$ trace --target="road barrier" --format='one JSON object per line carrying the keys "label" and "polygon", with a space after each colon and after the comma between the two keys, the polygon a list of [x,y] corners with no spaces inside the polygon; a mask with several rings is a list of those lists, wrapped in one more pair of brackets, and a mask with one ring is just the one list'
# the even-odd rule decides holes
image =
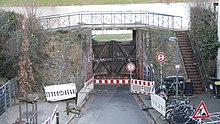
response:
{"label": "road barrier", "polygon": [[75,98],[77,93],[76,85],[74,83],[71,83],[67,84],[53,85],[44,87],[45,91],[45,94],[47,101],[56,101],[68,99],[73,98]]}
{"label": "road barrier", "polygon": [[131,84],[131,91],[132,93],[143,94],[155,93],[155,82],[151,81],[147,81],[141,80],[132,79]]}
{"label": "road barrier", "polygon": [[94,79],[94,83],[97,84],[130,84],[130,79]]}
{"label": "road barrier", "polygon": [[95,78],[91,78],[91,79],[84,83],[84,87],[78,92],[77,97],[77,106],[81,106],[86,99],[88,99],[89,95],[93,90],[94,89],[94,85],[93,80]]}
{"label": "road barrier", "polygon": [[42,124],[59,124],[59,118],[57,118],[58,113],[57,115],[58,111],[58,104],[57,104],[51,116],[46,119]]}
{"label": "road barrier", "polygon": [[166,101],[161,97],[157,95],[152,93],[151,96],[151,106],[165,117],[166,111]]}

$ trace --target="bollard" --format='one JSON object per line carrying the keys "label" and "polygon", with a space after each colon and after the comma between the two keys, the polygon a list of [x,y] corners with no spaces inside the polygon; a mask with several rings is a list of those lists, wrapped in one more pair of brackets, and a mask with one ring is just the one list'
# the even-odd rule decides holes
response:
{"label": "bollard", "polygon": [[37,105],[37,101],[35,101],[35,109],[36,113],[35,117],[36,121],[36,124],[38,124],[38,115],[37,111],[38,111]]}
{"label": "bollard", "polygon": [[28,124],[28,103],[26,101],[26,120]]}
{"label": "bollard", "polygon": [[22,116],[21,118],[22,113],[21,110],[22,112],[21,107],[21,102],[19,100],[19,119],[22,120]]}
{"label": "bollard", "polygon": [[66,110],[68,116],[69,114],[69,101],[67,99],[66,106]]}
{"label": "bollard", "polygon": [[59,124],[59,112],[56,112],[56,124]]}

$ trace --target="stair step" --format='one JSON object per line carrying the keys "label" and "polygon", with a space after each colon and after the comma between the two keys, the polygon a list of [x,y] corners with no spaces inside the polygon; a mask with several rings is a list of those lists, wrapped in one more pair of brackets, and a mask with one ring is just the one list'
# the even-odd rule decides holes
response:
{"label": "stair step", "polygon": [[193,73],[195,70],[199,70],[200,69],[196,66],[188,66],[184,67],[190,72],[192,71]]}
{"label": "stair step", "polygon": [[185,56],[183,59],[183,61],[195,61],[195,58],[189,56]]}
{"label": "stair step", "polygon": [[197,65],[195,60],[194,59],[190,60],[184,60],[183,58],[184,63],[193,65]]}
{"label": "stair step", "polygon": [[189,75],[188,73],[188,78],[195,82],[196,83],[201,83],[199,82],[197,81],[201,81],[201,76],[199,75]]}
{"label": "stair step", "polygon": [[184,32],[178,33],[176,31],[176,36],[187,36],[188,38],[188,32]]}
{"label": "stair step", "polygon": [[185,54],[181,56],[183,57],[181,58],[191,58],[195,59],[195,56],[191,54]]}
{"label": "stair step", "polygon": [[190,72],[194,72],[196,69],[196,71],[199,70],[197,66],[186,66],[185,68]]}
{"label": "stair step", "polygon": [[186,56],[190,57],[194,57],[195,55],[191,52],[181,52],[181,55],[184,57],[188,57]]}
{"label": "stair step", "polygon": [[199,75],[198,71],[187,71],[188,76],[195,78],[200,78],[200,73]]}
{"label": "stair step", "polygon": [[179,44],[179,48],[186,47],[191,48],[191,45],[187,44]]}
{"label": "stair step", "polygon": [[193,90],[193,94],[202,94],[206,93],[206,90],[197,90],[199,91]]}
{"label": "stair step", "polygon": [[193,51],[191,47],[179,47],[179,49],[184,51],[188,51],[192,53],[193,53]]}

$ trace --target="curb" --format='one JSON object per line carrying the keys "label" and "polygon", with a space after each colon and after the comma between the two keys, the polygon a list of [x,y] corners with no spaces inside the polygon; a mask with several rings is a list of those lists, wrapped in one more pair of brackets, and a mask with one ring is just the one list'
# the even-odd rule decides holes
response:
{"label": "curb", "polygon": [[[81,109],[83,107],[86,102],[87,102],[90,97],[90,93],[89,95],[86,99],[85,98],[79,106]],[[73,114],[65,124],[69,124],[71,121],[72,120],[75,118],[76,114]]]}

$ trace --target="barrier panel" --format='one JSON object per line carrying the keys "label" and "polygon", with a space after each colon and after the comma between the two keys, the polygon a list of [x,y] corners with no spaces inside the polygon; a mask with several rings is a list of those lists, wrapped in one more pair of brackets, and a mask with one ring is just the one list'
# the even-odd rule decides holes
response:
{"label": "barrier panel", "polygon": [[56,101],[68,99],[76,97],[77,92],[76,85],[74,83],[71,83],[67,84],[53,85],[44,87],[45,91],[45,94],[47,101]]}
{"label": "barrier panel", "polygon": [[94,79],[94,83],[97,84],[130,84],[130,79]]}
{"label": "barrier panel", "polygon": [[57,121],[56,119],[56,114],[58,111],[57,112],[58,108],[58,104],[57,104],[51,116],[46,119],[42,124],[57,124],[58,119]]}
{"label": "barrier panel", "polygon": [[49,117],[41,124],[50,124],[50,117]]}
{"label": "barrier panel", "polygon": [[151,95],[151,106],[165,117],[166,111],[166,101],[161,97],[153,93],[149,95]]}
{"label": "barrier panel", "polygon": [[155,82],[153,81],[147,81],[132,79],[131,84],[131,93],[144,94],[155,93]]}
{"label": "barrier panel", "polygon": [[80,106],[83,102],[84,100],[88,99],[89,95],[93,90],[94,89],[94,85],[93,80],[95,78],[91,78],[91,79],[84,83],[84,87],[79,91],[81,92],[78,92],[77,97],[77,106]]}

